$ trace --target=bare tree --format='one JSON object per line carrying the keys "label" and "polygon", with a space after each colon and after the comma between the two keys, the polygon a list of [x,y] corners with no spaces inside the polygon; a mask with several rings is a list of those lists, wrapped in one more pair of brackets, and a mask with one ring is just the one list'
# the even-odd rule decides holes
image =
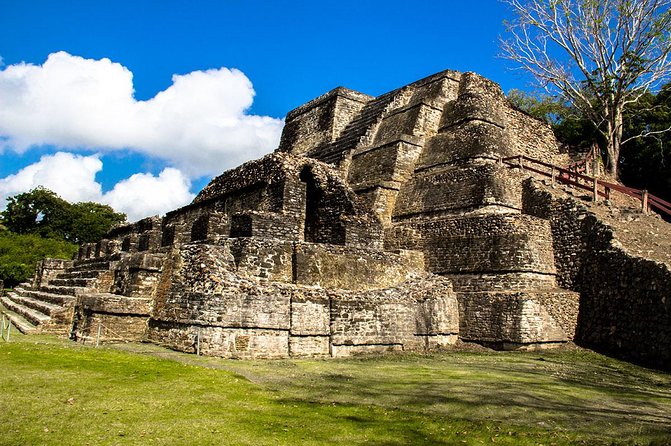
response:
{"label": "bare tree", "polygon": [[[515,18],[507,24],[508,37],[500,41],[503,57],[512,60],[531,73],[539,84],[550,94],[562,97],[569,102],[594,124],[606,142],[605,155],[608,174],[618,177],[618,162],[623,139],[623,112],[628,105],[635,103],[648,91],[653,91],[671,78],[671,0],[501,0],[512,8]],[[645,132],[637,137],[659,132]]]}

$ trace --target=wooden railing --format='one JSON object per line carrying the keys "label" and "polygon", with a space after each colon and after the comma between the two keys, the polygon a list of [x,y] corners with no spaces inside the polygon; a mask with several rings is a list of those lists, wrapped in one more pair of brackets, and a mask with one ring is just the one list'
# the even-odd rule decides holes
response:
{"label": "wooden railing", "polygon": [[599,151],[598,145],[596,143],[591,146],[590,150],[586,152],[585,156],[581,159],[570,164],[566,167],[568,170],[587,175],[589,174],[591,168],[594,175],[595,171],[594,162],[597,158]]}
{"label": "wooden railing", "polygon": [[663,213],[671,218],[671,203],[653,195],[644,190],[640,190],[609,182],[577,172],[571,169],[554,165],[522,155],[505,158],[501,158],[500,162],[511,167],[515,167],[544,176],[551,178],[552,184],[558,182],[591,192],[593,196],[593,201],[597,201],[599,196],[609,200],[613,190],[636,198],[641,202],[641,208],[644,213],[648,213],[650,209]]}

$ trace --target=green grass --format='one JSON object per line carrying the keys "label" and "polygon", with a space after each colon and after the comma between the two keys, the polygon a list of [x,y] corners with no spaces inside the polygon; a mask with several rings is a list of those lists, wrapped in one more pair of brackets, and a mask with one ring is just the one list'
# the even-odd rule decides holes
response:
{"label": "green grass", "polygon": [[180,354],[145,344],[98,348],[86,347],[51,337],[13,335],[11,343],[0,342],[0,445],[103,445],[150,444],[181,445],[371,444],[382,445],[427,444],[438,445],[465,444],[550,445],[577,444],[671,445],[671,376],[583,351],[532,353],[455,352],[429,356],[402,355],[322,360],[239,361]]}

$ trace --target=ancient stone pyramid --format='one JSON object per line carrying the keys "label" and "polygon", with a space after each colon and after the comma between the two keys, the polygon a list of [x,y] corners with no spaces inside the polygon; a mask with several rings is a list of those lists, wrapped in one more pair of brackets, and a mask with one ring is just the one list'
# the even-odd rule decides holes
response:
{"label": "ancient stone pyramid", "polygon": [[[188,352],[233,357],[341,356],[359,352],[398,350],[425,351],[467,341],[502,349],[541,348],[575,341],[667,365],[670,357],[669,325],[671,273],[667,264],[643,261],[614,246],[608,226],[577,201],[551,192],[525,171],[500,162],[501,158],[522,155],[561,165],[568,164],[549,127],[512,107],[496,84],[473,73],[445,71],[375,98],[339,87],[288,113],[280,147],[273,153],[217,176],[189,205],[166,214],[114,229],[104,241],[83,246],[75,262],[43,261],[32,283],[3,298],[4,304],[47,330],[64,332],[83,342],[146,340]],[[639,282],[646,276],[655,276],[653,289]]]}

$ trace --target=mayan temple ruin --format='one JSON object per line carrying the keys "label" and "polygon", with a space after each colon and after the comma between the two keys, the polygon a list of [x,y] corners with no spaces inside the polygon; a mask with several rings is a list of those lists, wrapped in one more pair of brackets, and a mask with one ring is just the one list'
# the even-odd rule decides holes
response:
{"label": "mayan temple ruin", "polygon": [[[580,198],[555,181],[555,167],[547,178],[524,166],[529,158],[553,166],[568,166],[573,160],[561,149],[548,126],[511,106],[498,85],[476,74],[444,71],[377,97],[339,87],[289,112],[279,146],[273,153],[225,172],[211,181],[190,204],[169,213],[115,228],[99,243],[83,245],[75,261],[46,259],[39,264],[32,284],[24,284],[2,298],[3,305],[16,314],[15,324],[24,330],[57,333],[81,342],[148,341],[186,352],[237,358],[332,357],[379,351],[429,351],[468,342],[505,350],[555,347],[571,343],[668,368],[671,361],[671,261],[647,256],[628,247],[605,215],[606,210],[624,221],[625,211]],[[628,220],[654,219],[640,211]]]}

